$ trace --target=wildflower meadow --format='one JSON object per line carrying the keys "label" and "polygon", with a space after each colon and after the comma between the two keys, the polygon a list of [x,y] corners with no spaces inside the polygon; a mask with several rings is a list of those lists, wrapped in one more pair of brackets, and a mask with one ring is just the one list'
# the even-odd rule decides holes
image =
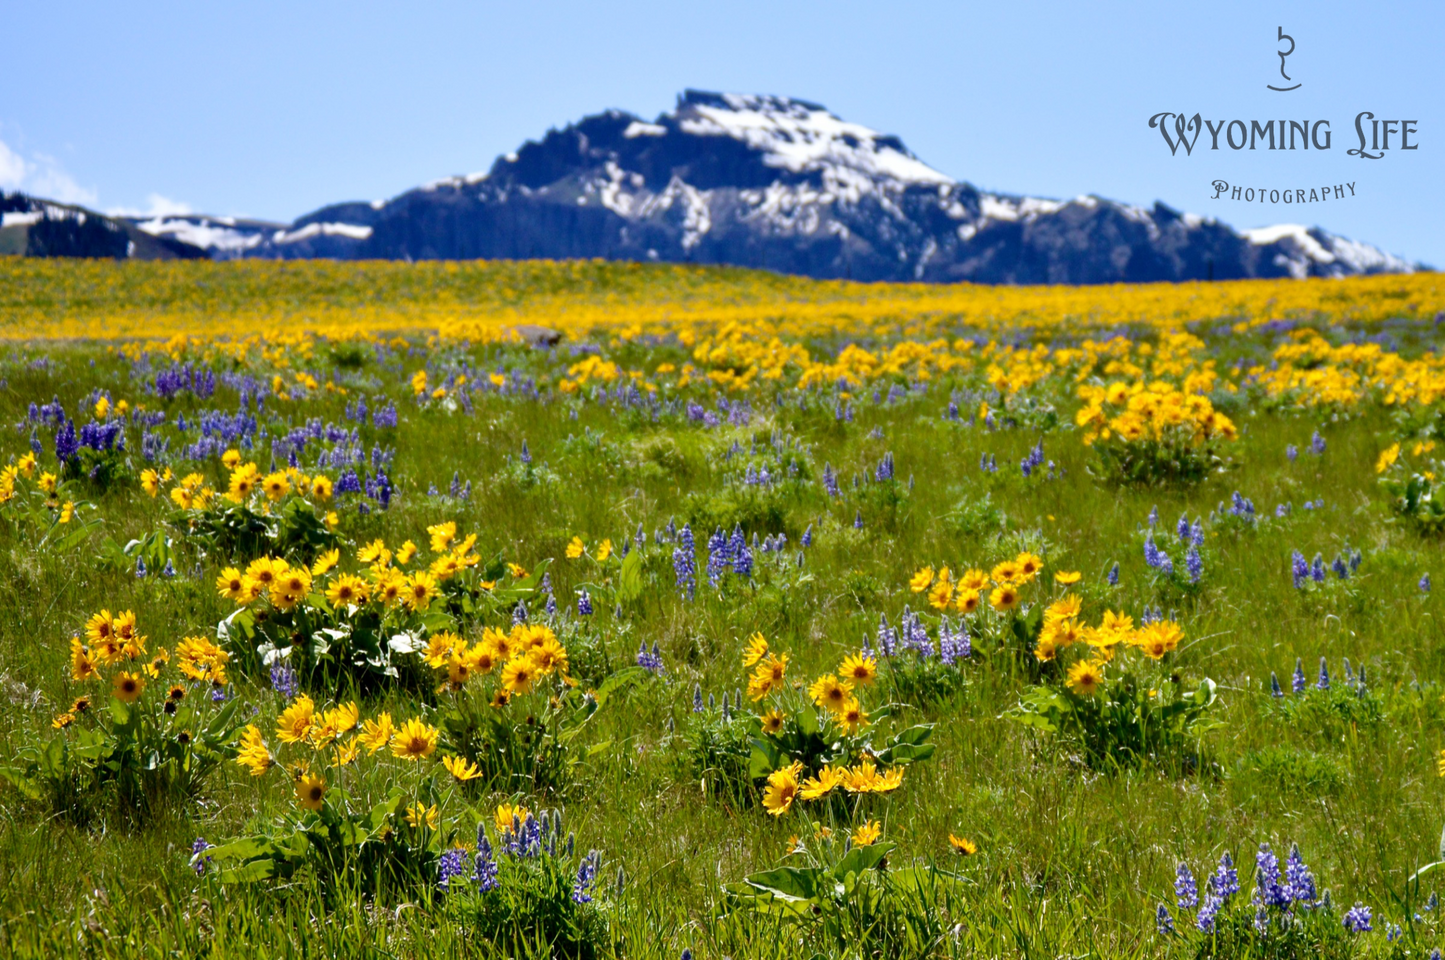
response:
{"label": "wildflower meadow", "polygon": [[734,269],[594,263],[123,263],[0,260],[0,802],[0,954],[16,957],[1389,957],[1440,957],[1445,859],[1445,633],[1435,616],[1445,522],[1445,287],[1436,275],[1062,289],[826,283]]}

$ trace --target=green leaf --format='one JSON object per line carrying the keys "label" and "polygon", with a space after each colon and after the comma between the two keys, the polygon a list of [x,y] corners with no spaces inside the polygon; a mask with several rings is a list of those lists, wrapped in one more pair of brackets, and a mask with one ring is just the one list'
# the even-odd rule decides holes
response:
{"label": "green leaf", "polygon": [[640,550],[630,552],[623,560],[619,573],[616,594],[619,603],[630,603],[636,600],[641,596],[643,591],[642,570],[642,555]]}
{"label": "green leaf", "polygon": [[220,869],[216,878],[223,883],[252,883],[271,879],[276,873],[276,861],[269,859],[261,859],[246,863],[236,867]]}
{"label": "green leaf", "polygon": [[133,712],[130,705],[119,699],[113,697],[110,702],[110,713],[113,724],[117,727],[127,727],[133,719]]}
{"label": "green leaf", "polygon": [[782,757],[781,750],[778,745],[767,738],[753,738],[749,765],[749,776],[755,780],[765,777],[780,765]]}
{"label": "green leaf", "polygon": [[921,724],[906,729],[897,733],[889,742],[889,746],[904,744],[915,745],[921,745],[930,738],[934,730],[934,724]]}
{"label": "green leaf", "polygon": [[880,842],[864,846],[854,847],[834,868],[832,872],[834,877],[842,879],[850,873],[859,874],[866,870],[877,868],[891,851],[896,848],[896,844],[889,842]]}
{"label": "green leaf", "polygon": [[249,837],[235,840],[208,848],[205,855],[217,861],[234,860],[249,860],[257,857],[273,855],[276,851],[276,845],[269,837]]}
{"label": "green leaf", "polygon": [[821,882],[825,876],[821,868],[805,868],[785,866],[745,877],[744,882],[755,889],[763,891],[785,900],[813,900],[817,899]]}
{"label": "green leaf", "polygon": [[604,706],[609,698],[615,693],[625,689],[649,675],[649,671],[645,668],[640,666],[630,666],[617,671],[606,678],[593,694],[599,707]]}

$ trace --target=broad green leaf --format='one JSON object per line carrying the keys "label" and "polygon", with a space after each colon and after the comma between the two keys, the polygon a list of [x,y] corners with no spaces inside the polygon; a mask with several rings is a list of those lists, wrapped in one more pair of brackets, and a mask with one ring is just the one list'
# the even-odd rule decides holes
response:
{"label": "broad green leaf", "polygon": [[824,875],[820,868],[803,868],[786,866],[745,877],[745,882],[754,888],[768,892],[780,898],[792,900],[812,900],[817,898]]}
{"label": "broad green leaf", "polygon": [[868,845],[855,847],[833,868],[832,873],[834,877],[841,879],[851,873],[857,874],[867,870],[877,868],[891,851],[896,848],[896,844],[889,842],[881,842]]}
{"label": "broad green leaf", "polygon": [[643,583],[641,575],[642,567],[642,555],[640,549],[629,553],[627,557],[623,559],[619,573],[616,593],[618,601],[622,603],[631,603],[641,596],[643,589]]}

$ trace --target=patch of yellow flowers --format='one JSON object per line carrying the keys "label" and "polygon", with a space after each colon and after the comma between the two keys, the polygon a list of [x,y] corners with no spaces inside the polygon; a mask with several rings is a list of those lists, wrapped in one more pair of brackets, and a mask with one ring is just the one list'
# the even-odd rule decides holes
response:
{"label": "patch of yellow flowers", "polygon": [[[397,760],[417,764],[436,755],[440,740],[440,731],[419,717],[412,717],[398,725],[387,711],[362,723],[358,706],[354,701],[320,709],[310,697],[302,693],[292,700],[277,718],[274,735],[284,747],[303,754],[289,765],[299,807],[318,812],[325,805],[328,783],[323,774],[313,771],[313,762],[339,769],[357,762],[363,748],[370,757],[384,750]],[[278,756],[270,749],[260,728],[253,723],[243,730],[236,762],[257,777],[279,764]],[[481,777],[481,771],[473,762],[457,756],[443,755],[440,761],[455,781],[464,782]],[[435,819],[435,808],[414,812],[414,825]]]}

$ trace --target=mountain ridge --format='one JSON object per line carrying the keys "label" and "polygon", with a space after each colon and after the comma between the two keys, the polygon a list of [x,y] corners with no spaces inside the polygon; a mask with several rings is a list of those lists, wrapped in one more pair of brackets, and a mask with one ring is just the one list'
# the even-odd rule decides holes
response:
{"label": "mountain ridge", "polygon": [[1175,210],[1159,201],[1146,208],[1090,195],[1058,200],[986,191],[934,169],[910,152],[901,139],[837,117],[819,104],[794,98],[687,90],[672,109],[650,121],[621,109],[586,116],[497,158],[485,172],[434,180],[385,200],[328,204],[285,225],[196,215],[121,218],[146,235],[200,248],[208,257],[334,258],[343,259],[600,258],[746,266],[824,278],[997,283],[1093,283],[1411,272],[1424,266],[1318,228],[1288,223],[1240,233],[1220,221]]}

